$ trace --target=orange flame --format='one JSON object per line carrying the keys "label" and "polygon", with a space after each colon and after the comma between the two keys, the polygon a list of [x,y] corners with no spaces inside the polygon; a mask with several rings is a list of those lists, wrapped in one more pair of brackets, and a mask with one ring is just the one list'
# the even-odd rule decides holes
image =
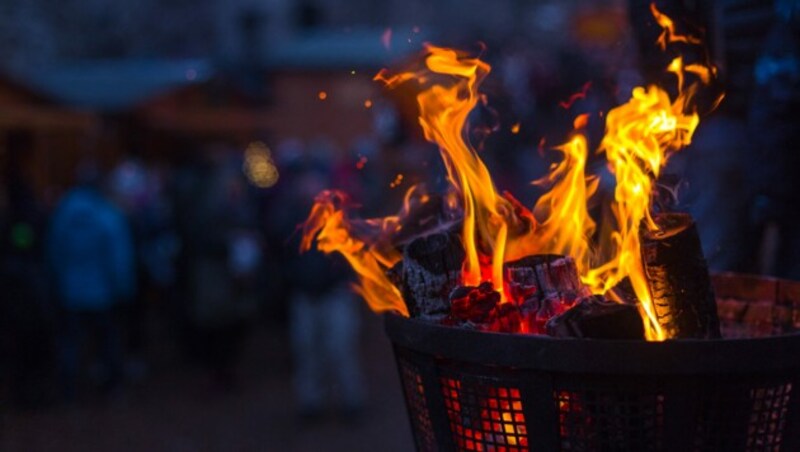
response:
{"label": "orange flame", "polygon": [[534,215],[539,221],[536,234],[531,243],[531,253],[563,254],[574,257],[580,273],[588,272],[590,265],[590,239],[594,232],[596,226],[587,209],[587,201],[596,191],[599,179],[585,177],[585,168],[588,151],[586,137],[577,133],[569,142],[555,149],[563,153],[565,158],[545,177],[534,183],[542,185],[551,184],[550,191],[540,197],[534,208]]}
{"label": "orange flame", "polygon": [[[588,148],[586,137],[579,131],[587,125],[589,115],[580,115],[574,119],[575,132],[568,142],[556,149],[565,156],[545,177],[535,183],[550,186],[549,191],[540,198],[531,212],[510,196],[499,194],[484,163],[465,135],[469,114],[483,97],[477,89],[492,68],[481,60],[451,49],[425,45],[424,66],[416,70],[390,74],[384,69],[374,77],[390,88],[414,80],[423,87],[417,96],[420,111],[419,120],[426,139],[438,145],[457,199],[450,195],[443,200],[449,208],[461,208],[463,215],[462,241],[466,254],[462,274],[463,284],[472,286],[489,280],[504,302],[508,301],[504,292],[503,263],[533,254],[564,254],[574,258],[583,281],[594,293],[606,294],[625,278],[629,279],[638,298],[649,341],[667,338],[655,318],[647,280],[643,267],[639,238],[641,228],[657,229],[650,210],[652,186],[672,154],[689,144],[700,119],[692,103],[697,83],[685,87],[687,72],[706,84],[717,74],[711,65],[685,63],[681,57],[675,58],[666,69],[677,76],[678,95],[673,101],[666,91],[656,86],[634,88],[629,101],[606,114],[606,131],[600,147],[616,180],[611,220],[607,218],[593,248],[596,224],[589,214],[587,204],[597,189],[598,178],[586,175]],[[350,262],[361,278],[357,289],[376,311],[394,310],[408,315],[400,294],[384,273],[400,259],[400,254],[391,244],[391,236],[401,230],[403,219],[417,203],[426,202],[428,197],[413,187],[407,193],[403,209],[397,216],[357,223],[347,218],[341,193],[327,192],[321,194],[304,227],[303,249],[308,249],[316,236],[318,249],[326,252],[339,251]],[[663,47],[672,42],[697,43],[696,38],[675,34],[673,22],[651,5],[654,17],[664,30],[658,42]]]}
{"label": "orange flame", "polygon": [[464,132],[469,114],[479,101],[478,87],[490,70],[490,66],[484,62],[453,50],[430,45],[426,45],[425,69],[415,72],[406,72],[390,76],[383,70],[375,77],[391,87],[410,79],[428,81],[430,73],[451,76],[453,81],[449,85],[435,84],[419,93],[417,99],[420,109],[419,120],[427,140],[439,145],[450,181],[460,194],[464,214],[462,239],[466,254],[463,272],[463,283],[469,285],[477,285],[483,281],[480,255],[491,256],[491,279],[496,290],[502,293],[502,266],[508,234],[508,227],[501,213],[512,211],[511,204],[497,193],[488,170],[473,147],[464,139]]}
{"label": "orange flame", "polygon": [[671,153],[690,143],[692,134],[699,121],[697,113],[683,114],[687,97],[681,96],[673,103],[666,92],[655,86],[635,88],[628,102],[610,111],[607,116],[606,134],[601,144],[612,172],[616,178],[616,186],[612,208],[616,221],[616,229],[601,242],[601,254],[612,257],[603,264],[584,275],[584,282],[592,288],[595,293],[605,293],[627,276],[630,280],[636,294],[640,301],[647,327],[648,338],[652,340],[662,340],[666,337],[654,317],[651,297],[642,265],[639,239],[640,223],[652,230],[657,229],[650,212],[650,200],[653,182]]}
{"label": "orange flame", "polygon": [[[666,69],[677,76],[678,96],[673,102],[666,91],[656,86],[635,87],[628,102],[611,110],[606,118],[606,132],[600,148],[605,152],[609,167],[617,179],[612,208],[616,228],[603,228],[612,231],[608,236],[600,238],[599,256],[606,259],[602,264],[583,275],[583,281],[596,293],[606,293],[627,276],[639,301],[648,340],[663,340],[668,338],[656,320],[651,295],[642,263],[639,236],[641,225],[651,230],[658,229],[651,215],[650,208],[653,183],[671,155],[690,143],[694,131],[699,123],[699,117],[693,106],[693,96],[697,88],[697,83],[684,90],[686,72],[692,73],[706,85],[716,73],[714,67],[700,64],[685,65],[682,57],[676,57]],[[651,5],[653,15],[664,30],[658,41],[662,48],[669,42],[700,43],[695,37],[675,35],[673,22]]]}
{"label": "orange flame", "polygon": [[531,212],[498,193],[488,170],[474,148],[464,137],[469,113],[482,98],[478,91],[481,82],[490,71],[490,66],[480,60],[449,49],[426,45],[425,69],[414,72],[404,72],[390,76],[384,70],[375,77],[391,87],[412,79],[425,83],[430,80],[433,73],[452,77],[450,85],[434,84],[419,93],[417,99],[420,109],[420,123],[427,139],[439,146],[446,167],[449,180],[459,193],[463,214],[462,240],[466,253],[463,271],[463,284],[474,286],[488,280],[500,294],[503,301],[507,301],[503,281],[503,263],[536,253],[581,254],[580,259],[588,264],[588,238],[595,227],[586,210],[586,200],[597,184],[587,186],[583,172],[587,153],[585,139],[577,138],[564,146],[565,160],[548,179],[550,183],[554,183],[553,190],[537,207],[540,212],[548,212],[552,218],[574,217],[572,224],[581,225],[567,230],[557,224],[558,220],[544,221],[542,233],[537,233]]}
{"label": "orange flame", "polygon": [[427,202],[427,195],[421,193],[415,185],[407,192],[403,208],[398,215],[377,219],[356,222],[347,217],[348,202],[347,194],[336,191],[324,191],[318,195],[310,214],[302,228],[303,234],[300,247],[301,252],[308,251],[316,239],[317,249],[325,253],[339,252],[353,268],[360,280],[353,287],[367,302],[372,310],[377,312],[394,311],[408,317],[408,311],[400,292],[386,275],[386,271],[401,259],[401,255],[390,243],[389,238],[401,229],[402,221],[417,204]]}
{"label": "orange flame", "polygon": [[659,26],[663,29],[661,34],[656,42],[662,50],[666,50],[668,43],[680,42],[690,44],[701,44],[701,42],[698,38],[688,35],[680,35],[675,32],[675,25],[671,18],[660,12],[653,2],[650,6],[651,12]]}

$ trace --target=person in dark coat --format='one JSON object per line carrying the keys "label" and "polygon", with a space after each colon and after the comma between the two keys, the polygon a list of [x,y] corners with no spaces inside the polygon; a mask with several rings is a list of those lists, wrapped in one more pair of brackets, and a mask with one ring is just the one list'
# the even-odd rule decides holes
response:
{"label": "person in dark coat", "polygon": [[[313,249],[300,255],[295,249],[289,264],[287,275],[290,279],[293,292],[290,302],[290,325],[294,372],[293,384],[300,415],[306,419],[314,419],[323,413],[328,388],[332,390],[345,417],[352,418],[361,413],[364,401],[363,377],[361,373],[357,340],[359,335],[360,321],[357,301],[348,283],[350,270],[345,260],[337,254],[326,255]],[[295,189],[293,193],[299,198],[290,203],[297,210],[298,222],[308,213],[314,196],[327,186],[331,173],[323,162],[305,162],[294,174]]]}
{"label": "person in dark coat", "polygon": [[84,183],[68,192],[60,202],[53,215],[47,239],[47,258],[53,274],[54,286],[64,316],[60,355],[63,378],[67,399],[74,396],[81,355],[89,336],[94,337],[99,349],[104,372],[103,387],[110,391],[117,387],[122,373],[122,358],[120,330],[115,313],[116,305],[131,300],[135,287],[135,267],[131,232],[121,212],[103,196],[97,185],[97,178],[94,174],[85,176]]}

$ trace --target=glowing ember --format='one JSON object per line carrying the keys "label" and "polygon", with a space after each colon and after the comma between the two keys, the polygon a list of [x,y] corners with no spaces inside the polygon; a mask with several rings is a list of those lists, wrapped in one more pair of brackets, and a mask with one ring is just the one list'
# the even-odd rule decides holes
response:
{"label": "glowing ember", "polygon": [[401,185],[404,179],[404,175],[402,174],[397,174],[395,178],[390,184],[390,188],[395,188]]}
{"label": "glowing ember", "polygon": [[565,101],[561,101],[559,104],[560,107],[564,109],[568,109],[572,107],[573,104],[577,101],[585,98],[592,84],[591,82],[586,82],[582,87],[580,91],[571,95],[569,99]]}
{"label": "glowing ember", "polygon": [[[532,209],[523,206],[508,193],[499,193],[486,166],[466,137],[468,115],[485,98],[478,89],[492,68],[485,62],[462,52],[426,44],[422,61],[412,70],[396,73],[383,70],[375,78],[390,88],[412,81],[418,85],[419,121],[426,139],[439,147],[453,191],[444,197],[444,208],[460,217],[460,240],[465,253],[461,275],[462,291],[449,297],[456,316],[490,318],[498,312],[514,312],[514,321],[526,322],[517,309],[524,301],[510,295],[504,277],[504,264],[534,255],[565,255],[573,258],[582,282],[593,293],[614,298],[613,289],[627,278],[637,298],[648,340],[664,340],[666,335],[657,322],[643,266],[639,235],[642,227],[652,231],[658,229],[650,210],[654,182],[672,154],[689,144],[700,119],[692,102],[698,83],[708,84],[716,74],[714,67],[674,59],[666,70],[676,75],[677,94],[673,100],[666,90],[654,85],[634,88],[630,100],[605,114],[606,131],[600,147],[617,182],[610,209],[614,217],[604,219],[599,232],[586,206],[598,187],[598,177],[585,174],[589,148],[583,130],[590,120],[587,113],[574,118],[574,131],[568,141],[554,149],[564,155],[545,177],[535,183],[549,188]],[[413,186],[408,193],[400,215],[374,220],[354,220],[347,217],[346,196],[331,191],[321,194],[304,226],[303,250],[309,248],[316,237],[317,248],[325,252],[337,251],[346,257],[361,279],[357,288],[375,311],[393,310],[408,315],[401,293],[385,273],[402,258],[396,238],[406,217],[430,198]],[[664,30],[658,42],[663,47],[672,42],[699,43],[695,37],[676,34],[673,22],[652,6],[653,15]],[[567,108],[587,94],[590,82],[560,106]],[[532,331],[529,326],[520,324],[505,331]],[[393,188],[403,181],[399,174],[391,184]],[[519,124],[513,125],[512,133],[519,133]],[[687,77],[699,81],[688,84]]]}

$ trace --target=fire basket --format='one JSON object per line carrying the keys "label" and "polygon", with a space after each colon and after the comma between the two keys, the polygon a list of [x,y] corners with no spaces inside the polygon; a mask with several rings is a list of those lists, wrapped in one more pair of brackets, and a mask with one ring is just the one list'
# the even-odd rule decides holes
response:
{"label": "fire basket", "polygon": [[424,451],[757,451],[800,451],[800,294],[800,282],[728,274],[713,277],[724,338],[707,340],[671,340],[662,342],[567,339],[473,331],[387,314],[386,330],[393,343],[417,450]]}

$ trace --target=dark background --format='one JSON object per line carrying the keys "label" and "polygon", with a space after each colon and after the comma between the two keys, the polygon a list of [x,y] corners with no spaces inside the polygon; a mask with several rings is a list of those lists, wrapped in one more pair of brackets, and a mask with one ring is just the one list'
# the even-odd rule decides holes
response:
{"label": "dark background", "polygon": [[[445,184],[437,150],[421,138],[410,93],[384,91],[371,77],[381,68],[408,62],[426,41],[481,52],[494,69],[483,87],[492,108],[475,114],[475,122],[495,127],[481,150],[498,186],[532,206],[540,192],[528,183],[542,175],[555,157],[545,149],[564,141],[577,113],[605,111],[626,100],[633,86],[649,82],[672,83],[662,72],[671,57],[655,48],[658,32],[645,1],[594,1],[260,0],[7,0],[0,3],[0,359],[0,450],[410,450],[412,441],[389,344],[382,334],[381,320],[352,296],[346,329],[356,338],[345,352],[360,357],[365,394],[353,411],[335,401],[343,389],[331,378],[322,382],[332,395],[319,413],[307,413],[293,394],[292,369],[300,351],[293,354],[291,302],[302,294],[321,299],[350,277],[331,263],[299,261],[296,226],[307,216],[311,194],[324,187],[347,190],[366,216],[394,214],[410,184],[424,181],[436,188]],[[719,110],[703,116],[693,144],[670,162],[665,180],[678,187],[679,207],[696,216],[711,268],[800,278],[797,168],[800,161],[797,114],[800,98],[799,2],[791,0],[657,1],[683,31],[702,36],[721,79],[711,88],[727,94]],[[66,264],[54,257],[76,240],[77,226],[68,226],[58,246],[54,214],[76,188],[89,186],[123,221],[133,252],[126,274],[134,284],[102,310],[107,316],[75,314],[58,279]],[[75,342],[77,370],[70,386],[64,374],[64,348]],[[595,115],[589,124],[589,138],[596,146],[605,125]],[[558,105],[591,81],[587,96],[566,109]],[[221,306],[203,304],[218,289],[232,302]],[[316,342],[325,343],[328,321],[319,320]],[[108,372],[107,356],[119,362],[119,375]],[[241,271],[231,262],[233,254],[247,261]],[[330,375],[336,363],[327,363],[320,373]],[[233,244],[243,244],[242,256],[231,251]]]}

